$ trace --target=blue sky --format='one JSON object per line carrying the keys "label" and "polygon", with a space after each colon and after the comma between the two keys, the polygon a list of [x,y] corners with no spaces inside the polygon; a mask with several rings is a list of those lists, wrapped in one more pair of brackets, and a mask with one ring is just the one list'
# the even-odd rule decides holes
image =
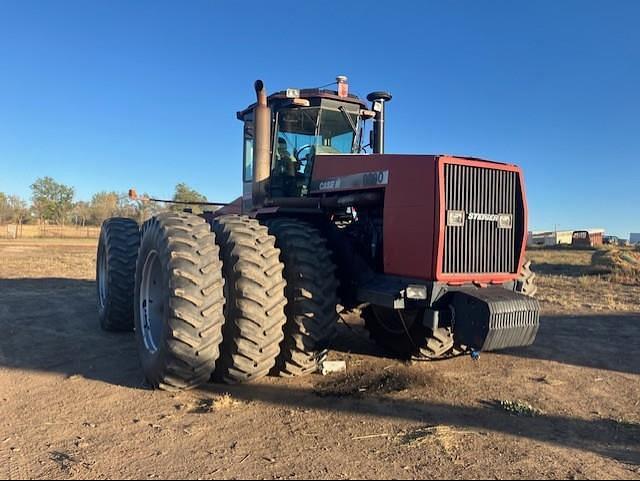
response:
{"label": "blue sky", "polygon": [[621,236],[640,229],[640,161],[640,1],[565,1],[514,2],[510,1],[377,2],[75,1],[0,0],[0,191],[30,197],[29,186],[37,176],[49,175],[76,188],[77,199],[88,199],[96,190],[126,190],[131,186],[158,196],[170,196],[176,182],[185,182],[215,200],[229,200],[241,192],[241,126],[234,114],[253,100],[252,81],[263,78],[269,90],[323,85],[341,73],[349,76],[351,88],[362,95],[383,88],[395,94],[388,111],[386,151],[397,153],[450,153],[471,155],[520,164],[525,170],[530,208],[530,228],[604,227]]}

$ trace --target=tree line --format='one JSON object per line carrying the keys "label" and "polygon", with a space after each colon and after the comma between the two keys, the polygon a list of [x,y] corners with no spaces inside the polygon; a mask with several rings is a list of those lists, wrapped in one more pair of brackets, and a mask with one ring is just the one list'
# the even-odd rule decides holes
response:
{"label": "tree line", "polygon": [[[157,202],[141,200],[131,201],[126,193],[111,191],[96,192],[89,201],[75,201],[75,188],[55,181],[52,177],[37,178],[31,187],[30,203],[18,196],[0,192],[0,225],[9,224],[46,224],[88,226],[99,226],[108,218],[117,216],[134,218],[141,221],[161,211],[170,209],[179,211],[189,206],[196,213],[201,212],[201,207],[196,204],[199,202],[207,202],[207,197],[183,183],[176,184],[172,200],[176,201],[197,203],[192,205],[166,205]],[[149,197],[145,194],[143,198]]]}

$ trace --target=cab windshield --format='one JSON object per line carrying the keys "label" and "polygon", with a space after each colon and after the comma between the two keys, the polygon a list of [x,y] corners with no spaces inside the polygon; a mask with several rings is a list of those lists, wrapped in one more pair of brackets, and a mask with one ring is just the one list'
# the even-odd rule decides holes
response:
{"label": "cab windshield", "polygon": [[308,192],[308,186],[312,174],[313,164],[316,155],[331,154],[350,154],[359,152],[359,118],[358,111],[340,106],[334,108],[320,107],[294,107],[281,109],[276,116],[277,128],[274,141],[274,155],[272,165],[272,196],[305,196]]}

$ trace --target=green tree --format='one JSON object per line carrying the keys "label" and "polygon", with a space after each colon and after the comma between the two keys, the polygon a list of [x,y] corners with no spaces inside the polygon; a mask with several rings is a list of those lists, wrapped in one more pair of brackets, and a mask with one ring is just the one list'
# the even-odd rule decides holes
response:
{"label": "green tree", "polygon": [[63,225],[66,219],[73,207],[73,199],[75,192],[73,188],[57,182],[49,176],[43,178],[39,178],[31,185],[33,206],[35,211],[40,219],[54,222]]}
{"label": "green tree", "polygon": [[[207,202],[207,197],[191,188],[186,183],[178,183],[175,188],[175,192],[172,200],[185,203],[187,204],[181,204],[172,205],[171,209],[178,212],[183,210],[186,208],[192,208],[195,213],[201,213],[203,208],[196,203],[203,202]],[[193,202],[195,204],[189,204],[187,203]]]}
{"label": "green tree", "polygon": [[100,226],[105,220],[118,214],[120,195],[115,192],[103,192],[105,191],[96,193],[93,197],[90,204],[91,216],[92,222]]}

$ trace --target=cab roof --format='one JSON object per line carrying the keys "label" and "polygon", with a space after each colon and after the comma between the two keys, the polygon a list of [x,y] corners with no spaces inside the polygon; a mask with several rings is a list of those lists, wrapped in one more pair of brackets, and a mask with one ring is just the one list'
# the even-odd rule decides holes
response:
{"label": "cab roof", "polygon": [[[336,91],[323,89],[316,89],[299,89],[300,94],[298,98],[311,100],[316,99],[328,99],[340,102],[355,104],[364,109],[368,108],[367,102],[355,95],[350,94],[346,97],[340,97]],[[270,107],[278,107],[293,100],[289,97],[287,97],[287,90],[274,93],[269,96],[267,100]],[[244,110],[237,112],[237,116],[238,120],[244,120],[245,115],[253,111],[257,103],[253,103]]]}

